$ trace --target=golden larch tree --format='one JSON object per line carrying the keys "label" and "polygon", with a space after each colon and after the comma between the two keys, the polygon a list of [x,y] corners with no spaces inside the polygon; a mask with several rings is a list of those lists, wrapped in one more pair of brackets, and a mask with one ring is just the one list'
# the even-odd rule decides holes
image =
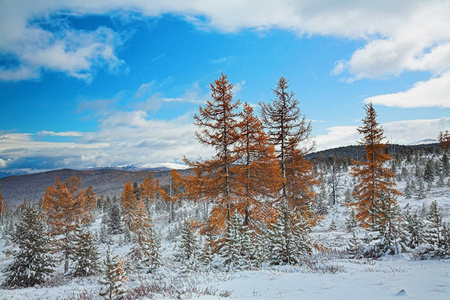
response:
{"label": "golden larch tree", "polygon": [[401,194],[395,188],[394,175],[389,169],[385,167],[385,163],[392,159],[387,152],[387,144],[382,142],[384,138],[384,134],[383,129],[376,119],[377,115],[371,102],[364,107],[367,116],[363,119],[363,125],[358,128],[358,132],[363,136],[359,143],[364,146],[366,154],[365,160],[359,162],[352,160],[356,166],[352,170],[351,174],[360,178],[360,182],[354,188],[353,196],[357,201],[351,205],[357,209],[356,217],[363,227],[367,227],[375,222],[377,217],[373,212],[376,211],[375,207],[385,194],[391,195],[392,199]]}
{"label": "golden larch tree", "polygon": [[85,190],[85,207],[87,211],[91,212],[95,208],[97,201],[96,196],[93,190],[93,188],[94,187],[90,186]]}
{"label": "golden larch tree", "polygon": [[450,135],[449,131],[444,131],[446,132],[440,132],[438,138],[440,145],[441,148],[448,151],[450,148]]}
{"label": "golden larch tree", "polygon": [[124,216],[123,219],[124,222],[128,227],[130,230],[132,220],[131,219],[131,214],[132,210],[136,207],[136,197],[134,193],[134,189],[132,184],[131,181],[127,181],[123,188],[121,200],[122,210]]}
{"label": "golden larch tree", "polygon": [[288,203],[294,206],[308,224],[308,225],[315,226],[319,220],[317,216],[312,209],[312,207],[316,194],[313,188],[316,185],[320,183],[315,172],[314,171],[312,162],[308,161],[301,150],[296,147],[296,142],[291,139],[286,148],[286,186]]}
{"label": "golden larch tree", "polygon": [[239,198],[236,206],[238,212],[244,216],[244,225],[251,225],[251,220],[271,222],[276,214],[274,209],[270,200],[275,198],[282,185],[282,180],[278,161],[275,155],[274,148],[269,142],[262,125],[261,121],[254,115],[252,107],[244,102],[243,109],[240,115],[241,119],[238,125],[239,131],[239,139],[235,148],[235,152],[238,159],[236,166],[238,188],[236,192]]}
{"label": "golden larch tree", "polygon": [[0,215],[3,216],[4,216],[4,215],[6,212],[6,203],[3,203],[3,199],[4,199],[1,192],[1,188],[0,190]]}
{"label": "golden larch tree", "polygon": [[[220,78],[214,81],[211,85],[211,99],[206,102],[205,107],[199,107],[199,113],[194,115],[194,124],[200,129],[195,133],[198,141],[202,144],[212,146],[216,151],[215,156],[209,160],[194,162],[185,159],[185,162],[195,170],[199,171],[198,174],[201,178],[206,178],[207,186],[201,191],[207,196],[214,198],[214,206],[211,212],[209,223],[210,228],[220,232],[225,228],[226,222],[234,211],[234,201],[236,200],[233,189],[234,179],[233,163],[237,160],[233,152],[233,148],[239,137],[236,118],[238,117],[238,113],[239,101],[234,102],[232,90],[233,86],[228,80],[226,75],[222,74]],[[193,187],[201,188],[193,184],[188,184],[191,191]]]}
{"label": "golden larch tree", "polygon": [[81,179],[74,175],[65,182],[60,182],[57,176],[55,179],[55,184],[47,188],[44,194],[43,205],[43,210],[50,227],[50,234],[54,236],[62,236],[56,240],[56,245],[61,252],[62,250],[64,257],[64,268],[65,274],[68,270],[72,238],[78,224],[87,224],[90,220],[90,216],[89,212],[86,208],[85,191],[81,189]]}

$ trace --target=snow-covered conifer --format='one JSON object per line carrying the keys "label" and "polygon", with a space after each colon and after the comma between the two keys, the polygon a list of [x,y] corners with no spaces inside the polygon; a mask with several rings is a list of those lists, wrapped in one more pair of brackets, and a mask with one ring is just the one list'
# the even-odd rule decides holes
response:
{"label": "snow-covered conifer", "polygon": [[262,222],[255,233],[255,244],[253,256],[254,258],[254,265],[257,267],[262,267],[263,263],[267,260],[268,246],[269,241],[268,238],[268,230],[267,226],[265,222]]}
{"label": "snow-covered conifer", "polygon": [[199,248],[197,239],[192,229],[190,221],[185,220],[181,234],[181,241],[178,246],[178,250],[175,256],[177,260],[181,262],[183,265],[189,269],[193,269],[197,267],[199,255]]}
{"label": "snow-covered conifer", "polygon": [[213,244],[213,236],[209,233],[208,232],[205,236],[204,244],[203,249],[203,254],[202,261],[204,266],[209,270],[212,268],[212,263],[214,259]]}
{"label": "snow-covered conifer", "polygon": [[101,288],[99,294],[103,299],[116,300],[124,299],[126,294],[125,283],[127,278],[126,273],[123,267],[124,261],[118,259],[118,256],[113,255],[112,251],[108,248],[103,264],[104,266],[104,277],[100,280]]}
{"label": "snow-covered conifer", "polygon": [[327,203],[329,200],[328,194],[326,190],[325,185],[322,184],[320,190],[320,191],[317,195],[314,209],[317,215],[324,215],[328,214],[328,203]]}
{"label": "snow-covered conifer", "polygon": [[331,231],[335,231],[337,229],[337,225],[334,218],[333,218],[330,224],[329,229]]}
{"label": "snow-covered conifer", "polygon": [[152,241],[150,239],[148,230],[151,226],[151,222],[150,218],[148,218],[145,205],[140,199],[136,208],[132,208],[129,212],[129,226],[134,238],[133,246],[132,246],[128,255],[130,261],[133,266],[137,268],[143,268],[147,266],[143,263],[148,261],[152,245],[151,246]]}
{"label": "snow-covered conifer", "polygon": [[348,231],[349,232],[353,232],[358,226],[358,221],[357,221],[355,212],[352,208],[351,211],[349,215],[346,220],[346,227]]}
{"label": "snow-covered conifer", "polygon": [[145,262],[143,262],[147,265],[149,273],[156,271],[161,265],[161,252],[160,254],[161,243],[160,239],[153,226],[151,226],[146,230],[148,231],[149,243],[149,255]]}
{"label": "snow-covered conifer", "polygon": [[119,206],[117,203],[113,203],[108,213],[108,224],[109,232],[114,235],[121,234],[123,231],[123,226],[121,218],[121,214]]}
{"label": "snow-covered conifer", "polygon": [[410,214],[409,211],[405,214],[405,220],[407,224],[407,229],[409,233],[410,240],[408,244],[408,246],[412,249],[416,248],[420,245],[424,243],[425,243],[424,226],[425,226],[423,222],[421,216],[420,218],[416,211],[414,214]]}
{"label": "snow-covered conifer", "polygon": [[107,225],[103,224],[102,224],[100,228],[100,231],[98,235],[98,239],[100,243],[105,244],[110,244],[111,240],[111,238],[108,232],[108,230]]}
{"label": "snow-covered conifer", "polygon": [[434,176],[433,163],[431,159],[429,159],[426,164],[425,167],[423,174],[423,179],[429,184],[434,181]]}
{"label": "snow-covered conifer", "polygon": [[414,192],[414,188],[413,185],[412,185],[410,180],[408,180],[406,184],[405,191],[404,189],[404,194],[406,199],[411,199]]}
{"label": "snow-covered conifer", "polygon": [[400,209],[395,199],[390,193],[386,193],[381,196],[379,201],[373,207],[371,213],[374,217],[374,222],[369,224],[370,228],[369,229],[374,235],[369,247],[366,250],[366,255],[372,257],[379,257],[383,255],[395,255],[400,253],[409,251],[409,247],[407,245],[409,242],[409,235],[405,228],[405,225],[401,218]]}
{"label": "snow-covered conifer", "polygon": [[415,199],[419,200],[421,199],[425,199],[427,195],[426,194],[426,189],[423,181],[420,177],[417,181],[417,185]]}
{"label": "snow-covered conifer", "polygon": [[98,248],[95,244],[91,234],[88,229],[79,224],[76,229],[74,238],[73,245],[72,259],[74,263],[72,275],[77,276],[88,276],[92,275],[96,273],[100,270],[98,254]]}
{"label": "snow-covered conifer", "polygon": [[6,269],[6,278],[4,285],[10,287],[16,286],[27,287],[38,285],[46,281],[54,271],[56,265],[55,261],[50,254],[50,242],[44,224],[39,215],[39,212],[34,208],[29,206],[22,210],[21,220],[12,236],[13,241],[18,245],[19,249],[13,253],[14,261]]}
{"label": "snow-covered conifer", "polygon": [[360,240],[357,236],[355,231],[352,232],[352,237],[349,239],[348,244],[347,250],[349,257],[353,259],[357,259],[361,257],[362,250],[361,252],[362,245]]}
{"label": "snow-covered conifer", "polygon": [[450,165],[448,157],[445,151],[440,160],[440,173],[445,177],[450,176]]}
{"label": "snow-covered conifer", "polygon": [[270,260],[271,264],[296,264],[299,262],[300,256],[311,252],[312,250],[309,240],[309,235],[310,229],[306,222],[302,218],[301,214],[297,213],[295,209],[291,211],[286,201],[283,201],[275,224],[272,224],[272,228],[269,232],[270,247]]}
{"label": "snow-covered conifer", "polygon": [[444,226],[443,219],[443,213],[441,212],[436,200],[434,200],[430,205],[426,219],[426,229],[425,238],[429,245],[430,246],[427,252],[432,256],[440,255],[440,249],[443,244],[444,237],[443,236],[443,230]]}
{"label": "snow-covered conifer", "polygon": [[241,232],[241,220],[236,212],[231,218],[228,223],[228,225],[225,234],[224,240],[224,244],[221,250],[221,255],[224,259],[224,263],[227,269],[230,270],[237,268],[240,268],[241,256],[241,246],[240,242],[241,236],[240,238]]}

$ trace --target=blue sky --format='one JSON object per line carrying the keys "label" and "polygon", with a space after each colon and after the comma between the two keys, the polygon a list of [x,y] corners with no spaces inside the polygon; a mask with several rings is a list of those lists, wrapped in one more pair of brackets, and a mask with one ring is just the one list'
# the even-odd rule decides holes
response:
{"label": "blue sky", "polygon": [[209,84],[223,72],[234,85],[234,98],[254,104],[273,100],[272,90],[280,76],[287,77],[304,113],[313,123],[313,136],[317,150],[353,144],[359,139],[356,130],[364,116],[363,105],[370,101],[374,104],[388,140],[405,144],[436,137],[440,130],[450,130],[450,1],[176,1],[109,1],[103,0],[81,1],[21,1],[3,0],[0,4],[0,170],[21,169],[35,171],[63,168],[84,168],[136,164],[178,166],[184,156],[194,159],[211,155],[211,150],[195,142],[192,116],[209,97]]}

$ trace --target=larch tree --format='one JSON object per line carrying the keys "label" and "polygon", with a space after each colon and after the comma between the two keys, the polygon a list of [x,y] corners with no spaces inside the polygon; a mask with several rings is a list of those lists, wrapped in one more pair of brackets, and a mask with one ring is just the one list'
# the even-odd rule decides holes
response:
{"label": "larch tree", "polygon": [[200,170],[199,175],[203,178],[209,178],[206,188],[189,184],[190,187],[202,188],[202,193],[214,199],[214,204],[208,224],[210,229],[221,232],[226,226],[226,222],[230,217],[234,210],[234,175],[233,164],[237,160],[233,152],[233,148],[239,138],[237,123],[239,101],[234,102],[232,90],[233,86],[228,80],[226,75],[222,74],[220,78],[214,81],[211,85],[211,95],[212,99],[207,101],[205,107],[199,107],[199,113],[194,115],[194,123],[199,129],[196,133],[196,138],[201,144],[213,147],[216,151],[215,156],[209,160],[194,162],[185,159],[185,162],[196,170]]}
{"label": "larch tree", "polygon": [[156,180],[153,179],[153,176],[150,172],[148,175],[143,181],[140,185],[140,189],[142,198],[146,201],[143,202],[148,206],[149,202],[154,202],[156,199],[158,195],[160,188],[158,179]]}
{"label": "larch tree", "polygon": [[69,269],[69,260],[71,253],[71,242],[76,228],[79,223],[84,224],[90,222],[90,216],[86,208],[85,191],[81,189],[81,179],[74,175],[65,182],[60,182],[56,176],[55,184],[47,188],[44,194],[43,207],[44,212],[50,227],[50,233],[54,236],[60,236],[56,240],[56,245],[59,250],[63,252],[64,264],[64,270],[66,274]]}
{"label": "larch tree", "polygon": [[244,225],[250,225],[250,221],[259,221],[264,220],[268,222],[272,221],[276,213],[269,200],[275,198],[282,185],[278,162],[274,152],[274,147],[270,144],[260,121],[254,114],[251,106],[245,103],[242,111],[240,115],[241,119],[238,125],[239,131],[239,139],[235,148],[235,152],[238,158],[236,166],[237,178],[239,185],[237,192],[239,199],[236,207],[238,212],[244,216]]}
{"label": "larch tree", "polygon": [[312,146],[308,147],[304,145],[311,133],[311,122],[307,121],[305,116],[300,113],[299,102],[292,91],[288,91],[289,83],[286,78],[282,77],[278,81],[277,86],[273,91],[276,98],[271,104],[261,103],[262,120],[267,130],[270,140],[275,147],[275,151],[278,157],[283,181],[281,189],[281,198],[287,200],[292,206],[298,206],[299,211],[303,214],[303,209],[308,206],[313,201],[314,193],[311,187],[317,183],[312,168],[312,164],[306,161],[304,155],[312,149]]}
{"label": "larch tree", "polygon": [[316,174],[313,169],[313,164],[305,158],[303,152],[296,147],[295,143],[292,138],[286,150],[287,155],[286,166],[286,187],[288,191],[287,199],[289,204],[297,209],[298,212],[302,214],[303,218],[312,225],[316,225],[319,219],[313,210],[313,205],[316,194],[312,187],[319,184]]}
{"label": "larch tree", "polygon": [[133,192],[134,190],[131,181],[127,181],[123,188],[121,201],[123,217],[123,221],[130,230],[131,222],[132,222],[131,217],[131,212],[136,206],[136,197],[134,193]]}
{"label": "larch tree", "polygon": [[450,135],[449,131],[444,131],[446,132],[440,132],[438,138],[440,145],[441,148],[448,151],[450,148]]}
{"label": "larch tree", "polygon": [[3,218],[5,215],[7,211],[7,205],[5,201],[2,200],[4,199],[1,192],[1,188],[0,190],[0,220],[3,220]]}
{"label": "larch tree", "polygon": [[380,210],[373,207],[379,203],[384,195],[390,195],[390,199],[395,199],[395,196],[402,194],[395,189],[394,174],[384,164],[391,159],[390,155],[386,152],[387,144],[383,143],[384,136],[383,129],[376,119],[377,115],[371,102],[365,106],[366,116],[363,120],[363,126],[358,128],[358,132],[363,135],[362,140],[358,142],[364,146],[366,153],[365,161],[352,161],[356,165],[351,172],[352,175],[360,178],[360,182],[356,185],[352,194],[356,200],[356,202],[349,204],[357,209],[356,217],[363,227],[369,227],[369,224],[376,224],[376,218],[384,218],[382,215],[375,215],[375,213],[380,214]]}

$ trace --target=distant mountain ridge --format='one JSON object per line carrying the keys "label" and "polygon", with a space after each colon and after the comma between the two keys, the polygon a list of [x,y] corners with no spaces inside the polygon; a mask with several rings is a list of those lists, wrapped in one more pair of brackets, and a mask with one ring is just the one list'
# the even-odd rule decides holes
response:
{"label": "distant mountain ridge", "polygon": [[[149,171],[134,171],[110,169],[86,170],[61,169],[46,172],[0,178],[0,188],[5,201],[10,205],[15,205],[22,202],[25,199],[32,203],[36,203],[43,195],[47,187],[54,184],[56,176],[61,181],[65,181],[72,176],[76,176],[82,179],[83,188],[93,185],[94,191],[97,195],[111,196],[114,195],[120,195],[123,187],[128,180],[140,183],[148,176]],[[159,179],[161,185],[167,184],[171,172],[167,170],[161,171],[150,171],[154,179]],[[189,171],[180,170],[181,173],[184,174]]]}

